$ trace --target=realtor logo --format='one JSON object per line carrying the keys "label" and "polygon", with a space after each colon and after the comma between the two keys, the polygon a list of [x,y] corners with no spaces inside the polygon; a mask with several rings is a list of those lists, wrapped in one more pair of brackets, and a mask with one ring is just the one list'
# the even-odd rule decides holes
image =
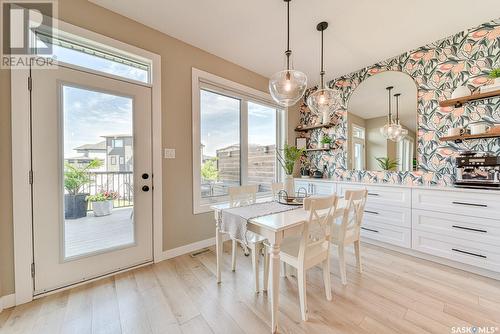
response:
{"label": "realtor logo", "polygon": [[40,1],[34,0],[28,1],[16,0],[0,0],[1,4],[1,11],[2,23],[1,27],[2,57],[1,68],[7,68],[37,66],[43,66],[52,65],[53,61],[52,56],[52,44],[44,42],[40,39],[38,34],[42,31],[45,36],[53,36],[53,20],[55,7],[55,2],[48,0]]}

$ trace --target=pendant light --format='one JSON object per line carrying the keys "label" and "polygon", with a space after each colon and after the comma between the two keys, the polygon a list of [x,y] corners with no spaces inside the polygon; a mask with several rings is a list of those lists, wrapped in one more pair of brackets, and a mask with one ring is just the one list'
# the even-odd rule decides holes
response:
{"label": "pendant light", "polygon": [[389,96],[388,103],[388,120],[386,124],[380,130],[381,134],[387,139],[392,139],[394,135],[395,129],[395,124],[392,117],[391,98],[392,98],[391,91],[394,87],[392,86],[390,86],[385,88],[388,92],[388,98]]}
{"label": "pendant light", "polygon": [[291,106],[298,102],[303,96],[307,87],[307,78],[304,73],[293,69],[293,65],[290,58],[292,54],[290,47],[290,0],[283,0],[286,2],[287,10],[287,48],[285,52],[286,62],[286,69],[276,73],[269,79],[269,90],[271,95],[276,102],[282,106],[287,107]]}
{"label": "pendant light", "polygon": [[330,123],[330,119],[329,112],[334,109],[339,100],[340,96],[339,91],[325,88],[324,81],[324,75],[325,75],[323,58],[324,54],[324,32],[328,26],[328,22],[320,22],[316,28],[321,34],[321,61],[320,82],[320,86],[318,90],[308,96],[307,101],[306,101],[309,108],[318,115],[322,115],[324,125]]}
{"label": "pendant light", "polygon": [[393,136],[392,140],[398,142],[402,140],[408,133],[408,130],[405,129],[401,126],[399,118],[399,97],[402,95],[399,93],[395,94],[394,95],[394,96],[396,100],[396,118],[395,127],[393,132]]}

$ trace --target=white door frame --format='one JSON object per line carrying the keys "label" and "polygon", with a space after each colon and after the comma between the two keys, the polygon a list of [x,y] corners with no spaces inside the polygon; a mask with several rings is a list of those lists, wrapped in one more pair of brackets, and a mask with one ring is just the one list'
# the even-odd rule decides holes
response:
{"label": "white door frame", "polygon": [[[27,80],[30,71],[19,69],[11,70],[11,115],[12,137],[12,168],[14,248],[15,286],[16,306],[33,300],[34,287],[31,272],[31,265],[33,261],[32,222],[31,189],[29,182],[29,172],[31,168],[30,121],[29,113],[30,105],[30,97]],[[152,134],[153,168],[153,257],[155,262],[161,261],[163,252],[162,191],[162,155],[161,90],[161,57],[153,53],[119,41],[58,20],[56,25],[60,31],[86,39],[109,49],[113,49],[139,56],[149,60],[152,67],[151,79],[152,95]]]}

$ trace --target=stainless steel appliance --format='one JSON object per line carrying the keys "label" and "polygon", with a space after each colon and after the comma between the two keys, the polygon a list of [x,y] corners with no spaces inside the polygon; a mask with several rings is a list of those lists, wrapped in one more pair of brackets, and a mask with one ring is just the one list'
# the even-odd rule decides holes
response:
{"label": "stainless steel appliance", "polygon": [[485,154],[480,154],[468,152],[461,155],[456,158],[456,177],[455,186],[460,187],[485,188],[500,188],[500,156],[492,156]]}

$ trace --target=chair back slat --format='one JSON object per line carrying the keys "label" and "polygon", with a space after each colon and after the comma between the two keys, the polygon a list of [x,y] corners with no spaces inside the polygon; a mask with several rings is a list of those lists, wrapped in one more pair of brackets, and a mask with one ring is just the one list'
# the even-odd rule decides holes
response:
{"label": "chair back slat", "polygon": [[[299,249],[299,253],[298,255],[300,260],[304,260],[305,257],[308,250],[312,247],[323,244],[329,249],[331,230],[331,224],[332,224],[335,211],[337,209],[338,199],[338,195],[330,195],[332,196],[320,197],[311,197],[304,199],[303,205],[305,210],[309,211],[309,220],[303,224],[302,236]],[[313,235],[309,234],[314,230],[320,233]]]}
{"label": "chair back slat", "polygon": [[256,201],[256,195],[258,191],[258,185],[244,185],[242,186],[232,187],[228,188],[229,199],[230,207],[236,207],[254,204]]}
{"label": "chair back slat", "polygon": [[362,224],[368,191],[366,189],[362,190],[345,190],[345,199],[346,203],[343,214],[342,219],[340,231],[340,235],[337,236],[337,238],[344,239],[347,233],[352,233],[355,237],[359,236],[361,224]]}

